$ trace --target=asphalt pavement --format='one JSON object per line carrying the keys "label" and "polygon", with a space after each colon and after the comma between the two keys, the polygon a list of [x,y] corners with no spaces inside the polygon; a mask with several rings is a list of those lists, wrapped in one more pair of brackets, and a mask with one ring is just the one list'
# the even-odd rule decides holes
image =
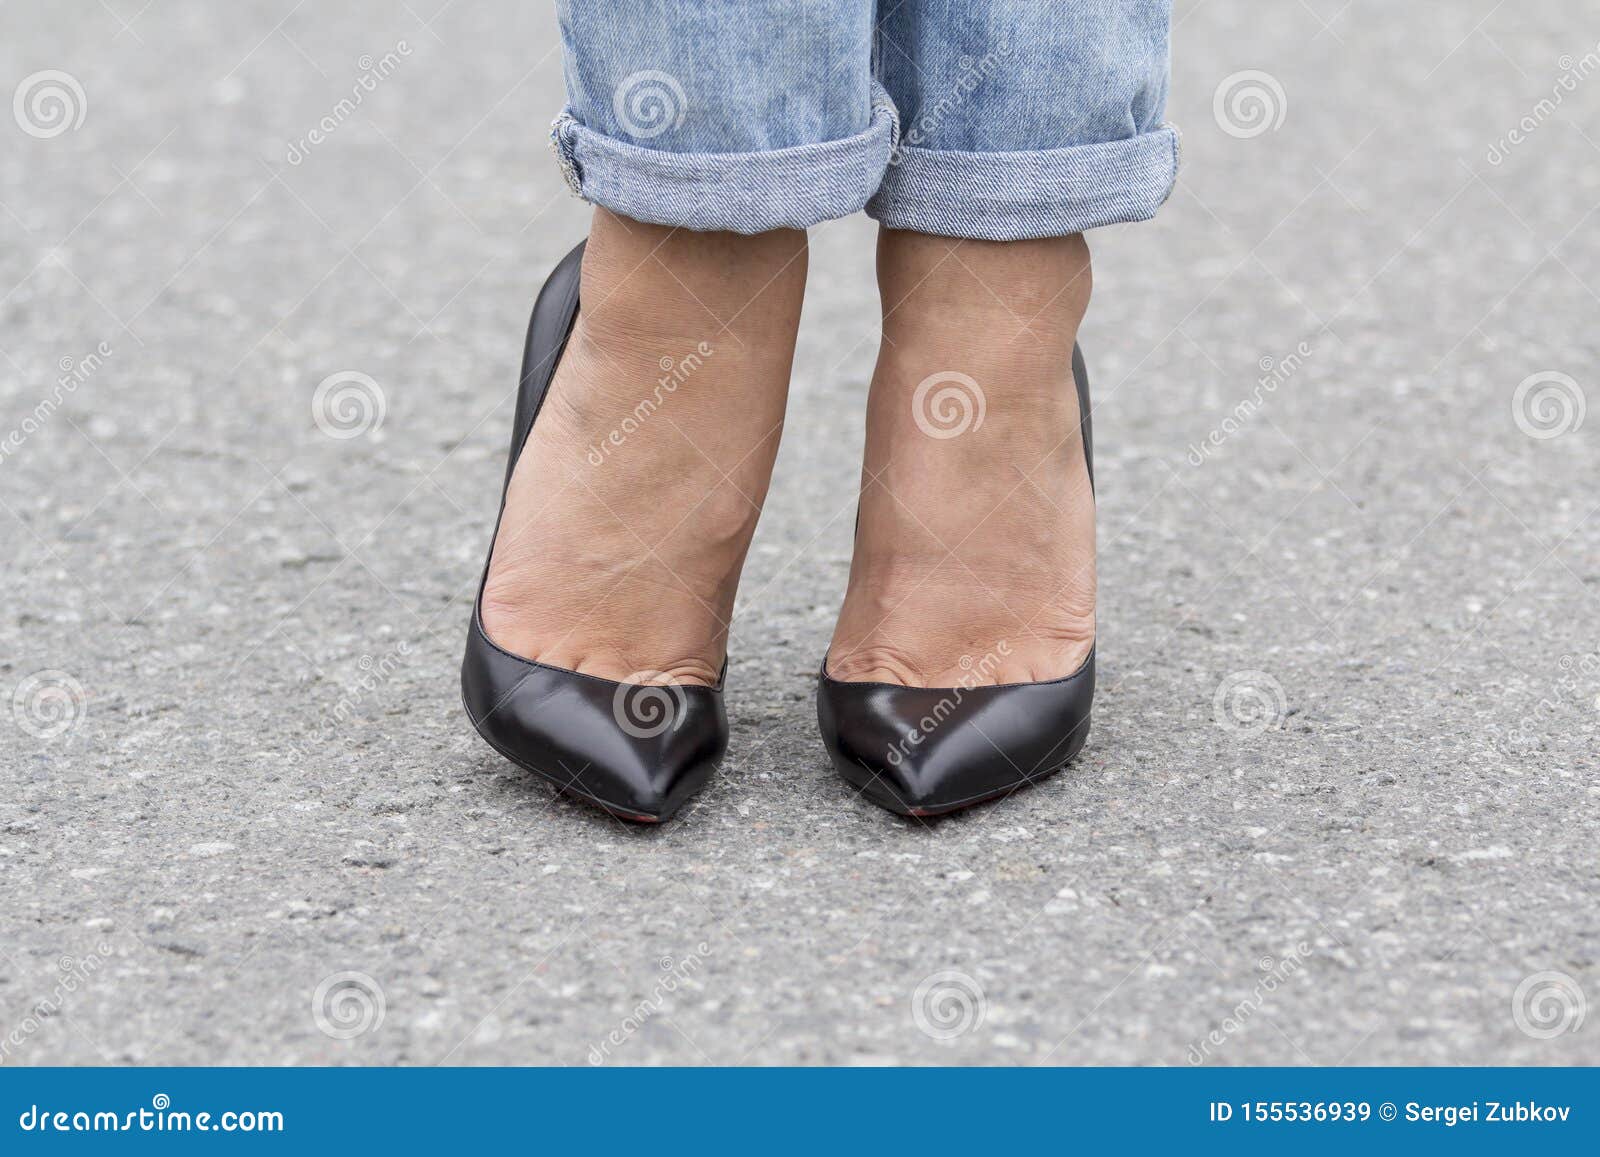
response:
{"label": "asphalt pavement", "polygon": [[1600,1062],[1600,491],[1600,273],[1600,31],[1587,4],[1180,3],[1170,117],[1184,131],[1181,183],[1156,221],[1095,234],[1096,296],[1083,336],[1095,382],[1101,596],[1096,730],[1075,767],[1033,791],[939,822],[898,819],[859,799],[832,774],[814,731],[813,680],[847,576],[865,390],[877,343],[870,222],[861,216],[816,228],[789,424],[733,628],[728,766],[678,822],[647,831],[558,798],[482,745],[459,709],[456,669],[498,489],[522,328],[536,286],[586,228],[544,143],[562,91],[553,12],[541,3],[10,3],[0,63],[0,320],[0,1063],[1377,1064]]}

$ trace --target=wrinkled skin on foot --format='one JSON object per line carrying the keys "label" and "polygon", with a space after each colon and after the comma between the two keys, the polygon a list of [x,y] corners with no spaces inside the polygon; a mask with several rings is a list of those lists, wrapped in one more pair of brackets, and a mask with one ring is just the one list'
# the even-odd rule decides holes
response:
{"label": "wrinkled skin on foot", "polygon": [[929,687],[987,685],[1055,679],[1074,673],[1090,652],[1095,633],[1094,502],[1084,460],[1070,354],[1090,295],[1089,253],[1081,237],[1005,243],[959,241],[885,230],[878,251],[885,330],[869,398],[859,526],[847,593],[829,652],[828,671],[836,679]]}
{"label": "wrinkled skin on foot", "polygon": [[598,209],[584,258],[578,321],[512,479],[483,597],[482,618],[491,640],[521,657],[618,681],[714,685],[719,679],[739,575],[765,496],[780,436],[806,269],[805,234],[787,231],[751,236],[699,233],[641,224]]}

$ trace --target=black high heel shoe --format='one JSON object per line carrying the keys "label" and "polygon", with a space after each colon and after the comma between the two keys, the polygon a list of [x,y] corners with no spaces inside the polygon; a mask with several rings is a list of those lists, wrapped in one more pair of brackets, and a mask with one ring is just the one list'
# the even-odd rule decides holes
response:
{"label": "black high heel shoe", "polygon": [[[922,688],[880,683],[838,681],[829,676],[824,658],[817,696],[819,726],[827,750],[840,775],[881,807],[905,816],[936,816],[999,797],[1060,771],[1082,748],[1088,736],[1094,684],[1094,648],[1075,673],[1054,681],[961,688]],[[1074,348],[1072,366],[1080,409],[1080,426],[1091,488],[1094,484],[1090,403],[1086,367],[1080,349]]]}
{"label": "black high heel shoe", "polygon": [[[717,686],[625,684],[531,661],[506,651],[491,640],[482,626],[481,603],[489,566],[487,559],[471,619],[462,670],[462,702],[477,731],[499,753],[565,791],[633,822],[659,822],[670,818],[706,781],[719,764],[729,738],[720,677]],[[578,315],[581,262],[584,246],[581,242],[553,271],[536,300],[528,332],[500,515],[504,514],[505,492]]]}

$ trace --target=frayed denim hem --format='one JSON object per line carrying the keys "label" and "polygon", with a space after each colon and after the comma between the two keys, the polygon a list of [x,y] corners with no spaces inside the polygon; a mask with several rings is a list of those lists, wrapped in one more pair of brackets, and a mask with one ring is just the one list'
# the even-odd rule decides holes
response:
{"label": "frayed denim hem", "polygon": [[902,147],[892,155],[887,172],[865,209],[886,227],[957,238],[1003,241],[1071,235],[1101,226],[1150,219],[1169,195],[1175,183],[1179,160],[1179,135],[1172,126],[1126,139],[1037,151],[1001,152],[964,152]]}
{"label": "frayed denim hem", "polygon": [[898,137],[898,115],[886,92],[875,83],[869,125],[863,132],[843,139],[773,150],[738,153],[670,153],[609,138],[580,124],[568,109],[552,125],[551,144],[570,189],[582,198],[632,219],[700,231],[724,230],[752,234],[780,228],[802,229],[861,210],[878,185]]}

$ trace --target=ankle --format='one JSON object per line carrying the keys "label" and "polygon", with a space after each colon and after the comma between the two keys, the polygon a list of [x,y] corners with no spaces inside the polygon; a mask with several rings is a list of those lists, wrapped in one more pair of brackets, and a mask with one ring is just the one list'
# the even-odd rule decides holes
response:
{"label": "ankle", "polygon": [[549,400],[581,421],[585,430],[596,423],[614,423],[639,410],[635,420],[669,406],[673,398],[692,394],[696,379],[708,376],[738,351],[729,344],[715,345],[707,335],[690,332],[659,317],[624,319],[616,316],[601,322],[580,311],[564,352],[560,372],[566,388],[553,391]]}
{"label": "ankle", "polygon": [[987,349],[1001,348],[1051,359],[1070,349],[1089,304],[1092,287],[1092,268],[1088,247],[1082,236],[1010,242],[963,241],[887,229],[880,234],[878,270],[886,344],[916,348],[931,340],[941,347],[971,346],[978,334]]}
{"label": "ankle", "polygon": [[[695,348],[701,343],[755,348],[792,345],[808,263],[807,237],[803,231],[781,230],[755,235],[691,232],[627,220],[597,208],[582,268],[583,323],[594,343],[611,348],[642,348],[656,353],[656,346]],[[675,348],[662,348],[659,357],[675,353]]]}

